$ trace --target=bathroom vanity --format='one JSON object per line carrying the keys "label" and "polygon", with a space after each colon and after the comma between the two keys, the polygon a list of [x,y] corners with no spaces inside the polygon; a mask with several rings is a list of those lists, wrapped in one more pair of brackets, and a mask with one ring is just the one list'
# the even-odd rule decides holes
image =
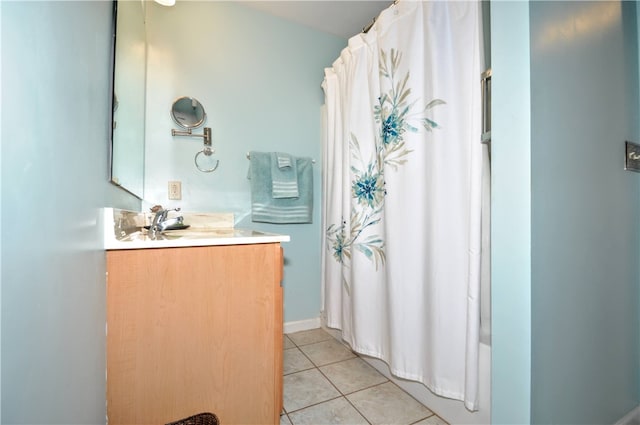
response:
{"label": "bathroom vanity", "polygon": [[164,424],[202,412],[214,412],[223,424],[277,424],[282,407],[282,276],[283,258],[280,242],[288,241],[290,237],[235,229],[225,231],[193,232],[172,239],[107,241],[107,411],[109,424]]}

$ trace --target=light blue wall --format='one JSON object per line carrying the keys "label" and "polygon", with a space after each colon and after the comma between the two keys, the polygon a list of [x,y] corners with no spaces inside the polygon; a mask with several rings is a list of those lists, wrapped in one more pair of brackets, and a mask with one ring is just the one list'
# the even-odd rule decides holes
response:
{"label": "light blue wall", "polygon": [[614,424],[640,402],[638,389],[639,367],[638,312],[640,241],[640,175],[623,170],[625,140],[638,141],[638,55],[635,2],[604,1],[600,2],[530,2],[531,37],[532,149],[532,423]]}
{"label": "light blue wall", "polygon": [[529,35],[529,8],[527,2],[500,2],[491,2],[492,123],[492,242],[492,422],[498,424],[527,424],[530,416],[531,316],[531,154]]}
{"label": "light blue wall", "polygon": [[[147,13],[148,44],[147,133],[145,175],[145,201],[170,206],[179,206],[188,211],[218,211],[235,213],[238,227],[247,227],[291,235],[291,242],[284,244],[285,255],[284,286],[285,322],[317,318],[320,311],[320,261],[321,113],[323,68],[332,64],[346,44],[346,40],[295,24],[231,2],[179,2],[170,9],[149,2]],[[251,150],[288,152],[294,155],[314,157],[314,223],[300,225],[271,225],[252,223],[250,219],[250,194],[246,153]],[[193,157],[203,146],[201,138],[171,137],[170,129],[176,127],[168,114],[173,100],[182,95],[195,96],[204,106],[209,116],[205,125],[212,128],[215,157],[221,161],[217,171],[207,174],[196,171]],[[166,184],[170,180],[182,181],[183,200],[168,201]]]}
{"label": "light blue wall", "polygon": [[[639,120],[637,15],[634,2],[497,2],[492,2],[493,130],[493,271],[492,423],[548,423],[595,424],[615,423],[640,403],[639,301],[640,215],[640,175],[622,170],[625,140],[639,141]],[[515,103],[529,94],[531,98],[530,106]],[[529,201],[530,223],[525,212]],[[530,180],[523,176],[530,167]],[[529,282],[525,275],[530,265]],[[529,113],[530,123],[524,122]]]}
{"label": "light blue wall", "polygon": [[108,183],[109,69],[111,2],[3,2],[1,6],[2,56],[2,130],[1,293],[1,349],[2,367],[1,388],[2,424],[96,424],[105,422],[105,266],[101,231],[97,224],[98,208],[105,206],[136,207],[136,201]]}
{"label": "light blue wall", "polygon": [[[612,423],[639,402],[638,389],[638,266],[638,175],[621,171],[623,140],[638,140],[637,45],[628,41],[635,36],[635,23],[626,21],[633,11],[608,26],[594,28],[589,39],[563,40],[561,52],[539,50],[537,39],[560,16],[578,18],[592,3],[520,5],[497,1],[492,7],[494,90],[493,169],[494,175],[493,422]],[[109,2],[1,2],[2,33],[1,297],[2,423],[104,423],[104,258],[96,225],[97,209],[104,205],[136,209],[136,201],[107,183],[108,59],[110,8]],[[160,163],[164,171],[154,186],[164,191],[168,179],[183,179],[186,207],[247,212],[246,149],[282,149],[319,158],[319,114],[321,69],[336,57],[345,40],[327,38],[326,56],[294,49],[307,30],[284,23],[268,30],[257,25],[273,19],[226,4],[220,4],[220,18],[209,17],[226,37],[207,37],[208,48],[191,56],[197,66],[218,63],[214,70],[196,78],[186,72],[193,64],[176,74],[170,52],[157,50],[171,74],[166,92],[156,99],[158,121],[151,128],[161,143],[150,155],[173,160]],[[318,222],[310,226],[287,226],[295,242],[288,244],[287,291],[289,320],[296,320],[319,308],[318,262],[313,255],[319,248]],[[171,125],[166,116],[171,99],[179,94],[194,94],[205,103],[222,167],[219,174],[205,177],[189,168],[199,142],[165,138]],[[532,230],[527,220],[528,169],[526,99],[528,49],[532,47]],[[276,59],[292,53],[303,64],[311,61],[312,74],[300,76]],[[527,237],[532,237],[532,281],[527,280]],[[284,43],[279,54],[259,48],[249,55],[249,45],[268,46]],[[244,12],[252,25],[231,19]],[[567,160],[577,150],[583,162]],[[230,39],[238,43],[228,50],[223,47]],[[232,101],[238,92],[245,102]],[[268,79],[281,72],[283,80]],[[533,357],[525,354],[531,343]],[[166,202],[156,190],[156,200]]]}

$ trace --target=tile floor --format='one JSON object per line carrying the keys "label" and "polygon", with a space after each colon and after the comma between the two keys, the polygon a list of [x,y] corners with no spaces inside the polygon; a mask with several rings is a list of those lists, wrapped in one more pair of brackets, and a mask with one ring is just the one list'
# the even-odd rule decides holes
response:
{"label": "tile floor", "polygon": [[317,329],[284,335],[284,412],[280,420],[281,425],[297,425],[348,424],[447,425],[447,423],[401,389],[322,329]]}

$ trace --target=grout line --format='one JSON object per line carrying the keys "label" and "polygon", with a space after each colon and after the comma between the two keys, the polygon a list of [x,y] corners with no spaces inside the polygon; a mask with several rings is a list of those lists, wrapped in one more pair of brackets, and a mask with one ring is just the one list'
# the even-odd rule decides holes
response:
{"label": "grout line", "polygon": [[345,396],[339,388],[333,383],[329,377],[324,374],[322,370],[321,371],[319,366],[315,368],[319,370],[318,371],[333,387],[337,390],[339,394],[344,397]]}
{"label": "grout line", "polygon": [[[309,357],[301,350],[297,347],[293,347],[296,349],[311,363],[311,367],[308,367],[303,369],[288,373],[284,374],[284,364],[283,367],[283,376],[287,376],[296,373],[305,371],[310,370],[317,367]],[[289,349],[283,351],[291,350],[294,348],[289,348],[291,349]]]}
{"label": "grout line", "polygon": [[417,421],[411,423],[410,425],[414,425],[424,420],[432,417],[435,416],[435,413],[432,413],[432,414],[417,420]]}
{"label": "grout line", "polygon": [[292,411],[291,412],[287,411],[287,414],[292,413],[296,413],[302,410],[312,407],[320,405],[327,402],[335,400],[340,398],[344,398],[345,397],[341,395],[331,398],[308,405]]}
{"label": "grout line", "polygon": [[289,422],[289,423],[293,425],[293,421],[292,421],[290,416],[289,415],[287,411],[285,414],[285,415],[287,418]]}
{"label": "grout line", "polygon": [[362,391],[371,389],[381,385],[385,384],[390,381],[387,378],[387,381],[380,383],[371,385],[351,392],[346,394],[343,394],[346,396],[355,394]]}
{"label": "grout line", "polygon": [[391,380],[388,381],[390,382],[401,391],[406,394],[420,405],[424,407],[429,410],[432,414],[424,418],[432,417],[431,416],[435,415],[435,412],[430,408],[418,400],[409,393],[403,389],[397,384]]}
{"label": "grout line", "polygon": [[364,413],[359,410],[351,401],[348,397],[344,396],[345,400],[359,413],[361,417],[365,419],[365,422],[366,420],[368,424],[372,425],[372,422],[366,417]]}
{"label": "grout line", "polygon": [[[328,337],[329,338],[303,344],[299,344],[295,342],[293,338],[288,337],[291,342],[298,348],[302,346],[311,345],[317,343],[328,341],[335,339],[329,334],[325,331],[324,332]],[[315,331],[313,330],[309,330],[305,331],[299,331],[302,332],[306,332]],[[285,334],[286,337],[289,334]],[[321,329],[323,328],[318,328]]]}
{"label": "grout line", "polygon": [[[335,385],[331,379],[327,376],[318,368],[319,372],[331,383],[342,396],[348,404],[352,406],[354,409],[361,417],[365,419],[369,425],[372,425],[372,423],[366,415],[355,406],[347,396],[347,394],[345,394]],[[358,391],[355,391],[348,394],[353,394]],[[374,386],[372,386],[367,388],[367,389],[372,387]],[[362,390],[357,390],[360,391]]]}
{"label": "grout line", "polygon": [[[344,361],[359,357],[357,355],[357,353],[351,353],[355,355],[355,357],[352,357],[344,359],[333,361],[332,362],[320,365],[316,364],[299,346],[298,348],[307,359],[317,368],[326,366],[338,363]],[[305,346],[314,345],[312,344],[306,344]]]}
{"label": "grout line", "polygon": [[333,365],[351,360],[355,358],[347,359],[335,362],[320,366],[315,366],[319,371],[343,396],[351,395],[361,391],[376,387],[385,383],[389,382],[391,381],[378,371],[374,369],[376,373],[378,373],[381,377],[385,379],[385,381],[377,384],[373,384],[353,391],[346,393],[342,392],[324,372],[319,368],[327,366]]}

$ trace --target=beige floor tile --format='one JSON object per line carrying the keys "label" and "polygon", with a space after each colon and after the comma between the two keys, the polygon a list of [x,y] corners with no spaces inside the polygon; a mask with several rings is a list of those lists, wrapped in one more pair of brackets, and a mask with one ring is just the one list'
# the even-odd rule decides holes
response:
{"label": "beige floor tile", "polygon": [[416,423],[415,425],[449,425],[448,423],[441,418],[435,415]]}
{"label": "beige floor tile", "polygon": [[304,371],[295,373],[284,376],[284,393],[283,395],[284,407],[287,413],[293,412],[302,408],[338,397],[340,394],[322,374],[316,368]]}
{"label": "beige floor tile", "polygon": [[360,358],[351,359],[335,363],[320,367],[321,372],[344,394],[348,394],[357,391],[386,382],[388,379]]}
{"label": "beige floor tile", "polygon": [[284,350],[283,374],[286,375],[308,369],[314,368],[313,363],[297,348],[293,348]]}
{"label": "beige floor tile", "polygon": [[332,363],[357,357],[349,348],[332,338],[329,340],[308,345],[300,346],[300,348],[316,366],[323,366]]}
{"label": "beige floor tile", "polygon": [[298,346],[306,345],[328,340],[334,338],[322,329],[319,328],[310,330],[298,332],[286,335]]}
{"label": "beige floor tile", "polygon": [[360,424],[367,425],[368,423],[348,401],[343,396],[326,402],[308,407],[290,414],[293,425],[306,425],[343,424],[353,425]]}
{"label": "beige floor tile", "polygon": [[294,343],[285,335],[284,334],[283,343],[283,348],[284,350],[296,347]]}
{"label": "beige floor tile", "polygon": [[432,412],[391,382],[388,382],[383,384],[348,395],[347,398],[368,421],[372,424],[387,424],[402,425],[411,424],[432,415]]}

